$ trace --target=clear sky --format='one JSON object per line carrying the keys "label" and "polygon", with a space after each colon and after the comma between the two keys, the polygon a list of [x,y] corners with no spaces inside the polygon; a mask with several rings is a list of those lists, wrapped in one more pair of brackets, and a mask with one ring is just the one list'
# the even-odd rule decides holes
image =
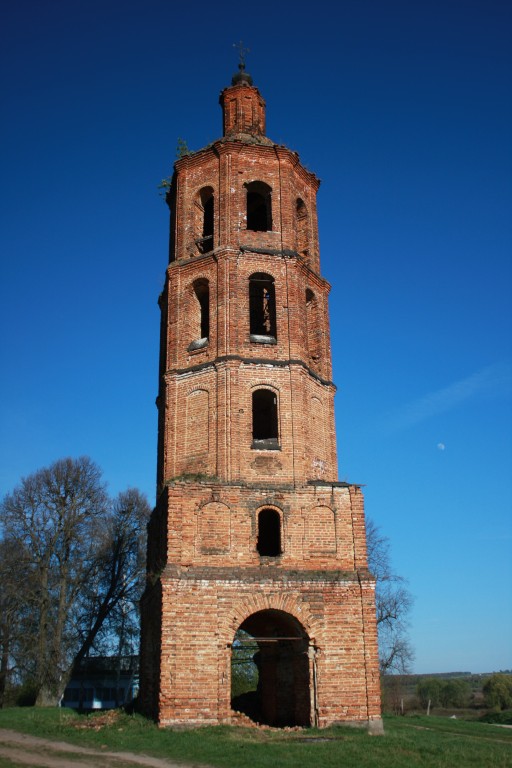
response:
{"label": "clear sky", "polygon": [[323,180],[318,196],[322,273],[332,283],[331,314],[340,478],[365,485],[367,513],[391,540],[394,569],[408,579],[415,601],[411,629],[416,672],[498,670],[512,667],[512,349],[511,285],[512,134],[512,7],[507,0],[367,0],[259,3],[151,0],[18,0],[2,5],[1,260],[0,495],[10,491],[20,478],[64,456],[90,455],[102,468],[112,494],[134,485],[154,500],[159,316],[157,302],[167,261],[168,213],[156,185],[171,172],[179,136],[195,151],[222,134],[219,92],[229,83],[238,63],[233,43],[242,39],[250,49],[246,66],[267,102],[267,134],[299,152],[303,163]]}

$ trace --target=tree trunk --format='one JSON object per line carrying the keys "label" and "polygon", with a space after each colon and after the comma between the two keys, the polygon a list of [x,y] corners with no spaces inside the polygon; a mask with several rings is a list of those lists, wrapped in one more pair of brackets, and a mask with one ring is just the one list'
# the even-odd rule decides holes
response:
{"label": "tree trunk", "polygon": [[36,706],[44,707],[51,706],[58,706],[62,697],[69,675],[64,675],[62,667],[62,646],[65,622],[68,611],[67,593],[68,589],[68,573],[66,565],[61,570],[59,582],[59,594],[57,614],[57,618],[54,629],[42,684],[39,690],[36,700]]}
{"label": "tree trunk", "polygon": [[40,589],[41,595],[40,599],[39,612],[38,629],[36,663],[36,679],[38,691],[37,700],[39,697],[39,693],[45,683],[47,663],[46,657],[47,645],[49,601],[48,590],[48,568],[44,564],[40,569]]}
{"label": "tree trunk", "polygon": [[10,632],[9,621],[8,619],[1,625],[1,643],[2,649],[0,665],[0,709],[3,708],[8,674],[9,653],[10,641]]}

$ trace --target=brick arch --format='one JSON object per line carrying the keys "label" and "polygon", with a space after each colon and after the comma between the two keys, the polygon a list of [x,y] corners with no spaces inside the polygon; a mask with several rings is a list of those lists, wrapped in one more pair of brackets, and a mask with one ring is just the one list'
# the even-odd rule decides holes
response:
{"label": "brick arch", "polygon": [[191,199],[194,200],[198,199],[201,195],[202,192],[207,192],[205,193],[217,195],[217,191],[214,183],[207,182],[201,184],[194,188],[191,192]]}
{"label": "brick arch", "polygon": [[304,511],[306,516],[311,514],[316,509],[321,509],[326,511],[328,510],[334,517],[336,513],[336,507],[331,505],[330,503],[320,503],[315,500],[314,502],[309,504],[304,507]]}
{"label": "brick arch", "polygon": [[264,389],[272,391],[279,395],[281,390],[275,383],[269,383],[267,379],[267,381],[263,381],[256,383],[252,383],[250,388],[252,392],[258,389]]}
{"label": "brick arch", "polygon": [[273,265],[268,265],[265,263],[257,265],[252,263],[249,268],[244,275],[245,279],[249,280],[253,277],[261,276],[268,277],[275,281],[280,277],[279,273]]}
{"label": "brick arch", "polygon": [[278,594],[256,594],[246,595],[234,602],[228,616],[221,621],[219,627],[220,632],[226,644],[231,644],[236,632],[244,621],[256,612],[268,610],[278,610],[290,615],[299,622],[315,645],[324,645],[324,634],[322,625],[313,615],[309,604],[299,596],[295,596],[282,592]]}
{"label": "brick arch", "polygon": [[255,178],[250,177],[247,181],[244,182],[244,186],[247,187],[251,185],[257,184],[263,186],[261,187],[270,190],[268,191],[273,191],[272,185],[265,181],[259,176],[253,177]]}
{"label": "brick arch", "polygon": [[194,285],[203,281],[210,282],[210,276],[206,273],[200,272],[194,276],[194,278],[190,280],[187,285],[185,290],[192,292],[194,289]]}
{"label": "brick arch", "polygon": [[256,517],[262,509],[271,509],[277,512],[280,516],[283,521],[284,517],[284,512],[282,508],[271,501],[270,503],[263,503],[259,504],[259,506],[254,509],[254,513]]}
{"label": "brick arch", "polygon": [[242,270],[239,272],[241,280],[249,280],[254,275],[262,274],[267,275],[277,283],[277,282],[282,280],[282,275],[276,267],[276,265],[262,261],[255,261],[257,262],[245,263],[241,262]]}
{"label": "brick arch", "polygon": [[253,521],[255,530],[257,526],[256,524],[259,513],[265,509],[269,509],[275,511],[279,516],[281,520],[282,524],[284,524],[284,510],[278,505],[273,502],[263,503],[254,508],[251,514]]}
{"label": "brick arch", "polygon": [[198,386],[196,383],[192,383],[185,391],[185,398],[192,394],[202,392],[207,393],[210,397],[210,387],[202,385]]}

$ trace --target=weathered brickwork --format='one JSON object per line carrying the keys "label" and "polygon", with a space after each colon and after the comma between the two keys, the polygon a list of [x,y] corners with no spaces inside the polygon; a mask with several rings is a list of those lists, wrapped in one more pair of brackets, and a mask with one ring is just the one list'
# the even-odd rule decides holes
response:
{"label": "weathered brickwork", "polygon": [[297,155],[265,136],[265,102],[243,70],[222,93],[224,136],[208,147],[177,161],[168,199],[171,211],[170,258],[160,302],[161,326],[158,457],[158,501],[148,529],[148,584],[142,604],[141,696],[144,709],[162,725],[232,722],[231,659],[235,634],[241,629],[257,642],[259,720],[274,725],[320,725],[347,722],[380,726],[380,703],[374,581],[367,569],[363,498],[359,486],[338,482],[328,307],[329,285],[320,275],[316,202],[319,180],[302,166]]}
{"label": "weathered brickwork", "polygon": [[[324,385],[312,376],[299,363],[272,367],[266,362],[255,363],[236,360],[219,362],[199,370],[168,377],[167,404],[165,420],[166,441],[164,445],[164,483],[186,474],[206,474],[228,481],[244,479],[254,482],[299,482],[310,479],[327,479],[335,476],[336,457],[333,412],[332,387]],[[252,445],[252,396],[254,389],[268,389],[275,393],[278,407],[278,445],[275,451],[259,450]],[[197,408],[198,402],[208,411]],[[172,428],[179,421],[180,429]]]}
{"label": "weathered brickwork", "polygon": [[298,619],[307,633],[315,667],[315,684],[314,711],[310,712],[311,720],[321,727],[337,722],[373,720],[379,715],[378,672],[374,670],[367,679],[365,672],[376,652],[374,640],[374,594],[368,586],[358,581],[353,572],[339,573],[314,571],[308,580],[294,572],[270,567],[264,581],[259,570],[238,572],[233,569],[206,569],[192,573],[173,566],[166,576],[163,591],[162,671],[158,704],[159,720],[163,726],[185,722],[199,724],[231,721],[230,684],[231,645],[236,630],[250,615],[269,610],[281,611]]}

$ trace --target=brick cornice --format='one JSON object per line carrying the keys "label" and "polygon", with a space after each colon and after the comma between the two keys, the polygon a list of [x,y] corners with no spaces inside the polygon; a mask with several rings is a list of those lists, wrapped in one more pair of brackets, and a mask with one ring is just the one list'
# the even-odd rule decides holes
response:
{"label": "brick cornice", "polygon": [[298,366],[304,369],[313,378],[323,385],[329,387],[335,392],[337,388],[333,381],[324,379],[312,370],[304,361],[297,359],[278,360],[269,358],[252,358],[234,354],[219,356],[212,360],[206,362],[181,368],[172,368],[167,370],[164,374],[166,378],[193,373],[211,368],[217,368],[221,363],[237,362],[246,365],[260,365],[284,368]]}
{"label": "brick cornice", "polygon": [[182,268],[192,265],[197,265],[203,262],[216,261],[225,258],[236,258],[244,254],[267,255],[296,261],[305,275],[314,280],[317,285],[320,285],[330,291],[331,285],[324,277],[310,267],[305,258],[295,250],[289,249],[276,249],[254,246],[250,244],[239,244],[237,247],[222,245],[204,254],[199,254],[189,257],[176,259],[168,264],[166,272],[169,276],[174,272]]}
{"label": "brick cornice", "polygon": [[302,570],[287,569],[277,566],[266,565],[258,567],[186,566],[168,563],[161,574],[161,578],[164,583],[168,580],[192,581],[231,582],[256,583],[264,581],[267,583],[272,582],[281,587],[285,584],[296,583],[300,584],[309,583],[317,585],[322,583],[332,585],[336,583],[340,585],[355,583],[362,584],[366,582],[370,585],[376,581],[367,569],[362,569],[358,571],[350,570]]}

